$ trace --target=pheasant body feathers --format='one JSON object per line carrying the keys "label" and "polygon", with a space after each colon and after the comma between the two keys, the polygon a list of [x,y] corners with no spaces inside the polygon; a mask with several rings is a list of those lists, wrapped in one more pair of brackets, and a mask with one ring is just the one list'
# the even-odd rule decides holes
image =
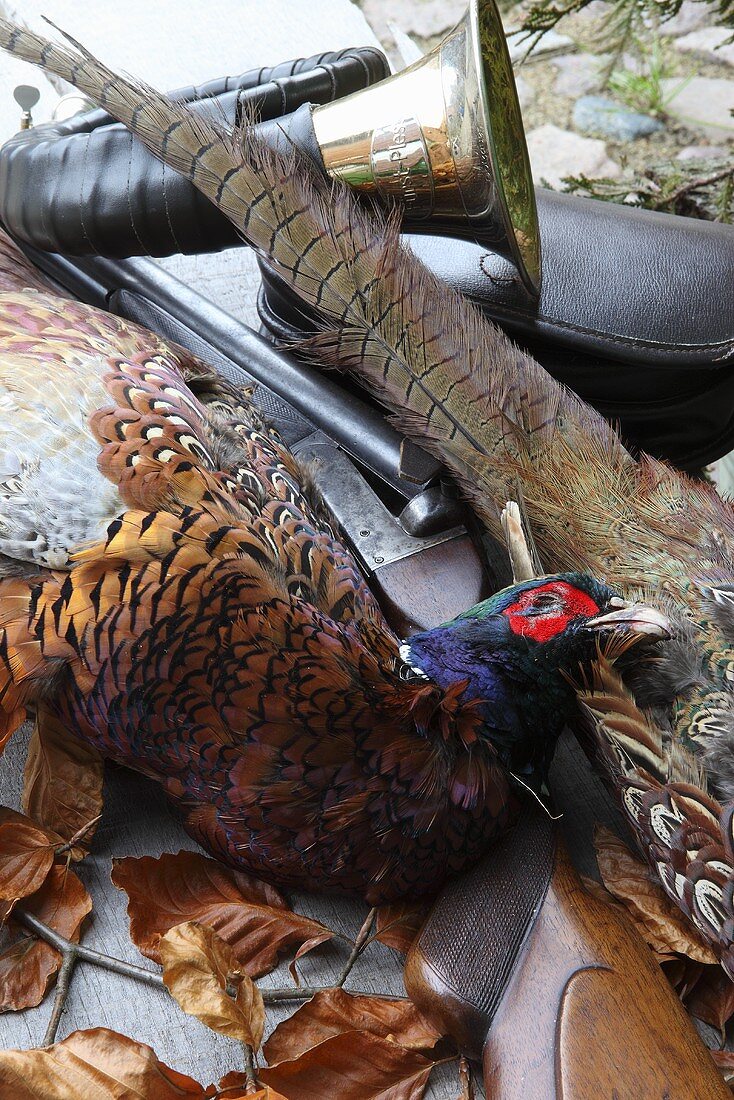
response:
{"label": "pheasant body feathers", "polygon": [[[415,675],[349,552],[306,489],[302,470],[244,393],[210,373],[202,363],[118,318],[34,290],[0,294],[0,379],[7,397],[0,414],[8,417],[4,476],[0,482],[0,515],[35,530],[35,544],[0,533],[0,734],[4,742],[32,703],[43,720],[69,727],[104,756],[154,777],[178,806],[191,833],[224,859],[282,883],[360,893],[372,901],[436,890],[444,878],[476,859],[517,810],[510,778],[499,756],[513,749],[522,761],[547,760],[574,695],[557,670],[597,644],[584,622],[600,612],[613,593],[589,578],[556,578],[504,593],[439,631],[448,676]],[[473,666],[451,667],[452,637],[470,632]],[[555,656],[531,659],[532,647],[553,636]],[[543,713],[536,700],[556,691],[559,705]],[[523,704],[499,705],[521,687],[527,690]]]}

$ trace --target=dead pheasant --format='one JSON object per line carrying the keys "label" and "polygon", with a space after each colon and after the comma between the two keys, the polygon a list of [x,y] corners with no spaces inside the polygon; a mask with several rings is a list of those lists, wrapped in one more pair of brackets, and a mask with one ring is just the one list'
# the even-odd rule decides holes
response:
{"label": "dead pheasant", "polygon": [[661,883],[734,972],[734,852],[731,810],[724,811],[706,792],[732,795],[734,698],[730,689],[733,649],[734,518],[713,490],[648,457],[636,462],[604,420],[562,387],[461,298],[436,282],[399,242],[396,224],[362,212],[350,196],[313,175],[306,166],[273,153],[250,134],[228,132],[150,89],[119,78],[72,41],[72,50],[1,22],[0,45],[72,81],[127,126],[159,157],[186,175],[225,213],[301,298],[319,313],[324,329],[312,343],[312,353],[353,371],[390,408],[398,424],[444,460],[489,529],[499,532],[499,503],[520,493],[544,562],[554,568],[591,570],[624,589],[627,595],[664,598],[677,621],[677,637],[649,665],[636,697],[655,714],[641,712],[620,680],[602,663],[580,689],[593,721],[598,753]]}
{"label": "dead pheasant", "polygon": [[515,783],[541,783],[563,723],[577,710],[573,691],[564,676],[594,656],[602,639],[628,647],[644,636],[664,634],[665,619],[648,608],[625,608],[610,589],[579,573],[547,577],[505,590],[452,622],[402,643],[391,631],[351,557],[309,497],[294,459],[240,392],[149,333],[86,306],[37,291],[0,292],[0,417],[3,427],[0,480],[0,722],[5,739],[33,706],[41,723],[52,722],[96,747],[105,756],[156,778],[183,814],[187,829],[218,857],[282,884],[354,892],[374,901],[436,890],[444,878],[476,859],[513,816]]}

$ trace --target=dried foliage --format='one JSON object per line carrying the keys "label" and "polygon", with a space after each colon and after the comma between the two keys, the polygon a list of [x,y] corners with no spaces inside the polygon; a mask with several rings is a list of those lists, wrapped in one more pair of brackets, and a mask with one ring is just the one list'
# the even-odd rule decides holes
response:
{"label": "dried foliage", "polygon": [[[24,933],[9,947],[0,954],[0,1010],[17,1010],[35,1006],[40,1003],[61,964],[61,957],[57,951],[46,943]],[[40,889],[30,896],[23,899],[23,909],[40,919],[50,928],[72,941],[78,941],[82,924],[92,907],[92,901],[87,891],[73,871],[62,865],[54,864]]]}
{"label": "dried foliage", "polygon": [[184,1011],[195,1016],[211,1029],[247,1044],[255,1049],[260,1048],[265,1024],[265,1011],[262,996],[252,981],[243,971],[233,950],[210,928],[191,921],[171,929],[160,938],[158,948],[163,968],[163,979],[170,992]]}
{"label": "dried foliage", "polygon": [[15,820],[5,820],[0,823],[0,899],[11,902],[34,893],[43,885],[54,861],[54,842],[45,831],[32,824],[29,820],[18,820],[19,815],[14,815]]}
{"label": "dried foliage", "polygon": [[649,868],[633,855],[625,843],[607,828],[598,825],[595,831],[595,844],[599,869],[605,885],[612,895],[624,903],[644,938],[658,954],[670,956],[680,954],[701,963],[716,964],[716,957],[674,905],[656,882],[652,880]]}
{"label": "dried foliage", "polygon": [[400,901],[381,906],[377,909],[375,938],[386,945],[406,954],[427,916],[430,909],[430,903],[424,901],[418,902]]}
{"label": "dried foliage", "polygon": [[216,1095],[214,1090],[205,1090],[190,1077],[176,1072],[159,1061],[151,1048],[110,1030],[100,1028],[75,1032],[61,1042],[42,1050],[0,1052],[0,1094],[18,1100],[79,1100],[83,1098],[98,1100],[170,1100],[199,1100]]}
{"label": "dried foliage", "polygon": [[689,1013],[718,1030],[723,1035],[726,1025],[734,1013],[734,984],[719,966],[702,968],[702,973],[689,992],[685,993],[682,998]]}
{"label": "dried foliage", "polygon": [[26,761],[22,802],[24,811],[36,821],[53,830],[68,842],[84,829],[84,838],[72,850],[72,857],[79,860],[88,849],[93,835],[93,826],[86,827],[102,813],[103,762],[93,747],[78,740],[45,708],[39,707]]}
{"label": "dried foliage", "polygon": [[344,1100],[420,1100],[435,1063],[416,1051],[405,1048],[396,1043],[364,1031],[349,1031],[331,1037],[296,1058],[261,1071],[259,1075],[263,1081],[282,1092],[291,1100],[322,1100],[326,1097],[337,1097]]}
{"label": "dried foliage", "polygon": [[727,1050],[715,1051],[711,1051],[715,1063],[722,1074],[725,1081],[734,1089],[734,1052]]}
{"label": "dried foliage", "polygon": [[311,1000],[278,1026],[265,1044],[264,1052],[270,1064],[297,1059],[307,1051],[334,1036],[356,1031],[363,1031],[384,1039],[389,1039],[404,1048],[430,1054],[442,1040],[442,1036],[410,1001],[389,999],[376,996],[351,995],[338,987],[318,992]]}
{"label": "dried foliage", "polygon": [[246,1075],[238,1072],[231,1072],[220,1081],[218,1090],[215,1095],[217,1100],[287,1100],[289,1099],[268,1086],[258,1089],[254,1092],[248,1088],[248,1083]]}
{"label": "dried foliage", "polygon": [[246,874],[230,870],[210,859],[193,852],[183,851],[176,854],[165,854],[156,860],[150,857],[120,859],[113,861],[112,881],[129,895],[130,935],[143,954],[160,963],[159,939],[173,927],[188,921],[196,921],[213,929],[232,949],[243,971],[251,977],[261,976],[276,967],[279,957],[288,949],[298,945],[300,955],[333,937],[334,933],[318,922],[294,913],[277,889]]}
{"label": "dried foliage", "polygon": [[384,1096],[388,1100],[412,1100],[421,1096],[434,1065],[451,1057],[440,1034],[409,1001],[394,1000],[373,996],[353,996],[337,988],[321,992],[275,1029],[263,1050],[272,1068],[261,1072],[262,1079],[283,1091],[291,1099],[334,1095],[349,1100]]}
{"label": "dried foliage", "polygon": [[[651,28],[674,17],[680,9],[683,0],[613,0],[604,6],[604,12],[594,36],[597,45],[618,56],[638,38],[649,38]],[[533,45],[548,31],[556,27],[565,17],[582,11],[590,5],[593,0],[533,0],[527,8],[522,21],[522,29]],[[714,0],[709,9],[715,21],[734,33],[734,0]]]}
{"label": "dried foliage", "polygon": [[[594,833],[599,868],[609,893],[606,898],[613,903],[615,898],[622,903],[643,937],[653,949],[669,980],[689,1013],[718,1030],[723,1035],[727,1024],[734,1014],[734,984],[718,963],[707,945],[697,936],[692,926],[682,920],[679,912],[658,884],[651,879],[649,869],[634,856],[624,843],[606,828],[598,827]],[[585,883],[598,896],[604,889],[595,884]]]}
{"label": "dried foliage", "polygon": [[620,203],[676,214],[730,223],[734,220],[734,167],[730,159],[710,158],[704,161],[667,161],[646,166],[643,172],[635,173],[626,170],[619,178],[591,178],[584,175],[566,177],[563,181],[566,190],[605,201]]}

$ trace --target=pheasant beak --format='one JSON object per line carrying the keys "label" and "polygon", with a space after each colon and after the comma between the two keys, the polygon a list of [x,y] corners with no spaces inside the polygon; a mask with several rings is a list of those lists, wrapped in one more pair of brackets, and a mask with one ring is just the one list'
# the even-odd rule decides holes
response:
{"label": "pheasant beak", "polygon": [[615,609],[587,621],[585,625],[589,629],[600,632],[607,631],[627,631],[632,634],[648,636],[656,640],[671,637],[671,624],[667,617],[659,611],[646,605],[628,603],[616,597],[610,603]]}

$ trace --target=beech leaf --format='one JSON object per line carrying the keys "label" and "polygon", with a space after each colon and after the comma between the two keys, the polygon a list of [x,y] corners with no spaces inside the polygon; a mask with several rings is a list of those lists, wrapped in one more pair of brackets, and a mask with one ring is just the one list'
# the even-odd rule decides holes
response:
{"label": "beech leaf", "polygon": [[[43,1000],[53,977],[60,970],[61,954],[44,942],[24,933],[16,942],[0,953],[0,1011],[18,1010],[36,1006]],[[23,900],[23,909],[34,915],[69,940],[78,941],[82,923],[93,907],[91,898],[78,877],[67,867],[55,864],[39,891]]]}
{"label": "beech leaf", "polygon": [[407,1049],[387,1039],[362,1031],[349,1031],[331,1037],[306,1051],[299,1057],[259,1071],[261,1081],[283,1093],[290,1100],[324,1100],[331,1097],[348,1100],[418,1100],[422,1097],[432,1069],[435,1064],[417,1051]]}
{"label": "beech leaf", "polygon": [[651,877],[646,865],[634,856],[625,843],[606,827],[596,826],[594,837],[598,864],[604,884],[613,895],[624,903],[643,937],[654,950],[661,954],[682,954],[698,962],[715,965],[717,961],[711,948],[706,945],[657,883]]}
{"label": "beech leaf", "polygon": [[176,854],[166,853],[159,857],[124,858],[113,860],[112,882],[129,895],[130,936],[142,953],[160,963],[159,940],[173,926],[192,921],[211,927],[232,948],[243,972],[256,978],[274,968],[280,955],[291,947],[309,944],[311,948],[333,937],[334,933],[319,922],[292,912],[279,892],[273,887],[245,873],[233,871],[198,853],[183,851]]}
{"label": "beech leaf", "polygon": [[153,1050],[148,1046],[105,1028],[74,1032],[62,1041],[44,1049],[0,1052],[0,1095],[19,1100],[133,1100],[204,1100],[217,1094],[213,1089],[205,1089],[191,1078],[173,1070],[158,1060]]}
{"label": "beech leaf", "polygon": [[353,1031],[368,1032],[378,1037],[387,1039],[407,1049],[429,1052],[441,1041],[442,1036],[419,1012],[415,1005],[407,1000],[394,1000],[377,996],[352,995],[337,987],[321,991],[278,1026],[265,1044],[264,1053],[270,1065],[298,1058],[309,1049],[336,1035]]}
{"label": "beech leaf", "polygon": [[[70,841],[89,823],[101,815],[102,807],[103,763],[100,755],[94,748],[74,736],[60,720],[45,708],[40,707],[26,758],[22,804],[24,811],[37,821],[54,830],[66,841]],[[82,859],[88,850],[95,829],[91,826],[72,850],[73,859]]]}
{"label": "beech leaf", "polygon": [[690,994],[685,1001],[687,1011],[709,1025],[718,1029],[722,1036],[729,1020],[734,1014],[734,984],[731,979],[720,966],[706,968]]}
{"label": "beech leaf", "polygon": [[34,893],[42,886],[54,862],[54,847],[47,834],[28,820],[0,822],[0,900],[13,901]]}
{"label": "beech leaf", "polygon": [[[182,1009],[195,1016],[211,1029],[259,1049],[266,1021],[262,995],[249,977],[243,973],[233,950],[209,927],[191,921],[171,928],[159,941],[159,951],[163,967],[163,981]],[[227,994],[228,985],[234,988],[234,997]]]}
{"label": "beech leaf", "polygon": [[426,918],[430,907],[430,902],[417,902],[399,901],[379,906],[376,916],[376,939],[406,955]]}

